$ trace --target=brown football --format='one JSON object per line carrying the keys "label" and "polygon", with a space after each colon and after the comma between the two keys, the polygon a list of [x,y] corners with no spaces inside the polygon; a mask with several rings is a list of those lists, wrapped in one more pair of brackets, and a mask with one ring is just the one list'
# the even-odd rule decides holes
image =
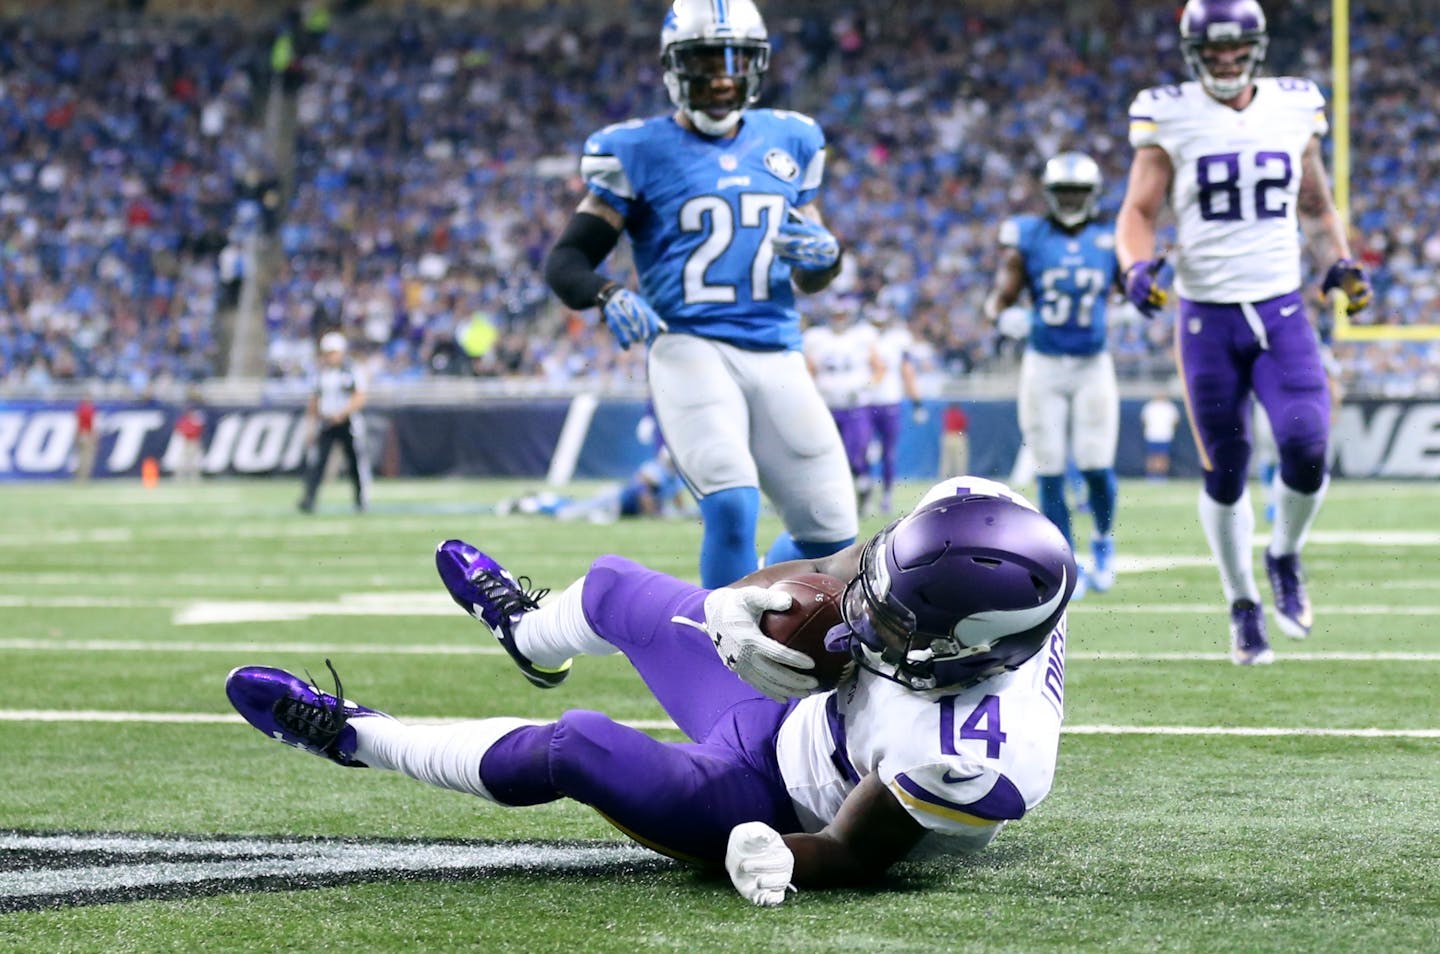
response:
{"label": "brown football", "polygon": [[842,622],[840,599],[845,585],[841,580],[824,574],[806,573],[774,583],[771,587],[790,593],[793,598],[791,608],[783,612],[767,611],[760,616],[759,625],[763,633],[781,644],[806,654],[816,663],[815,669],[806,671],[818,679],[823,688],[831,688],[839,682],[852,659],[847,652],[829,652],[823,644],[828,630]]}

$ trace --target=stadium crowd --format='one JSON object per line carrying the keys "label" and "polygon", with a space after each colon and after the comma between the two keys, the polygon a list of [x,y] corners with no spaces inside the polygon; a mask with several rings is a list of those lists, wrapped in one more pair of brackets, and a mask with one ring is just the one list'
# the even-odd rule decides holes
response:
{"label": "stadium crowd", "polygon": [[[578,199],[577,154],[586,134],[609,122],[669,111],[658,66],[654,3],[589,10],[378,13],[337,16],[311,37],[288,86],[296,111],[293,171],[273,168],[264,118],[273,31],[190,21],[109,19],[78,32],[22,17],[0,35],[0,133],[10,156],[0,198],[0,388],[41,392],[50,381],[119,381],[140,392],[162,379],[199,380],[217,372],[223,340],[216,312],[239,285],[238,247],[250,230],[272,227],[282,254],[265,305],[270,376],[293,377],[312,367],[317,334],[339,328],[361,347],[379,384],[442,374],[635,381],[643,377],[643,354],[620,350],[594,314],[569,313],[544,288],[541,263]],[[843,278],[902,312],[931,349],[937,375],[1008,366],[1015,354],[982,319],[980,306],[994,267],[997,223],[1013,211],[1041,209],[1035,177],[1042,159],[1062,148],[1085,149],[1107,176],[1102,210],[1113,215],[1125,190],[1127,102],[1140,87],[1186,79],[1170,5],[1105,4],[1099,19],[1031,13],[990,18],[946,3],[909,3],[902,18],[797,4],[767,14],[775,53],[764,103],[810,113],[826,130],[832,150],[821,206],[859,267]],[[1374,279],[1377,303],[1369,322],[1440,324],[1440,189],[1440,88],[1414,66],[1435,59],[1440,36],[1410,29],[1403,8],[1357,12],[1352,33],[1352,197],[1355,243]],[[1344,342],[1335,347],[1351,391],[1399,396],[1440,393],[1435,343]],[[1304,75],[1329,88],[1328,10],[1271,0],[1269,71]],[[1112,348],[1122,378],[1170,376],[1170,319],[1115,321]],[[296,184],[287,207],[266,210],[261,193],[287,172]]]}

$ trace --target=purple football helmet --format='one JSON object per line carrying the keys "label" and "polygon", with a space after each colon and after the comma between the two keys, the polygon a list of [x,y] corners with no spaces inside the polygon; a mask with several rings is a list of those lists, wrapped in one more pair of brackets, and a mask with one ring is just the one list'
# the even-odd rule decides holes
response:
{"label": "purple football helmet", "polygon": [[1021,499],[982,491],[962,492],[927,503],[874,536],[863,549],[860,570],[847,586],[842,603],[845,623],[831,631],[826,643],[836,649],[847,636],[851,653],[860,666],[915,690],[963,688],[1022,665],[1040,650],[1060,620],[1076,585],[1076,564],[1069,544],[1051,521]]}
{"label": "purple football helmet", "polygon": [[[1252,81],[1255,70],[1265,58],[1268,41],[1265,15],[1257,0],[1188,0],[1181,15],[1180,30],[1183,54],[1193,75],[1211,95],[1221,100],[1229,100],[1243,92]],[[1249,47],[1237,57],[1238,74],[1231,76],[1216,76],[1212,68],[1219,63],[1207,62],[1207,55],[1215,56],[1213,48],[1237,48],[1245,45]]]}

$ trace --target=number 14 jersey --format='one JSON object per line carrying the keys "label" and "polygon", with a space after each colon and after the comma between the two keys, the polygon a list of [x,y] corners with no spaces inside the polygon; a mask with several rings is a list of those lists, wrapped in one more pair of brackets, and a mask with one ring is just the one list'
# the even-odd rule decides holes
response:
{"label": "number 14 jersey", "polygon": [[1177,294],[1191,301],[1230,303],[1262,301],[1295,291],[1301,285],[1300,246],[1296,209],[1301,173],[1301,158],[1311,138],[1328,132],[1323,96],[1311,81],[1290,77],[1257,78],[1255,95],[1244,110],[1235,110],[1215,100],[1194,81],[1142,90],[1129,108],[1129,137],[1133,147],[1158,146],[1167,153],[1173,168],[1170,202],[1177,218],[1178,246],[1174,260]]}

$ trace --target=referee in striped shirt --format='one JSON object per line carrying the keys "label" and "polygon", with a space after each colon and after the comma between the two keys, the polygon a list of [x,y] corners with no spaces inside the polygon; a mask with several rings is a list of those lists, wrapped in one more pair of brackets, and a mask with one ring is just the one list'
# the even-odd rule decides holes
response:
{"label": "referee in striped shirt", "polygon": [[320,366],[306,412],[306,426],[311,436],[304,481],[304,494],[298,505],[300,512],[313,513],[318,487],[323,477],[331,450],[337,443],[345,449],[349,462],[349,475],[354,487],[355,511],[364,512],[368,505],[371,465],[367,450],[364,420],[360,414],[366,400],[364,376],[346,358],[347,342],[342,333],[331,331],[320,339]]}

